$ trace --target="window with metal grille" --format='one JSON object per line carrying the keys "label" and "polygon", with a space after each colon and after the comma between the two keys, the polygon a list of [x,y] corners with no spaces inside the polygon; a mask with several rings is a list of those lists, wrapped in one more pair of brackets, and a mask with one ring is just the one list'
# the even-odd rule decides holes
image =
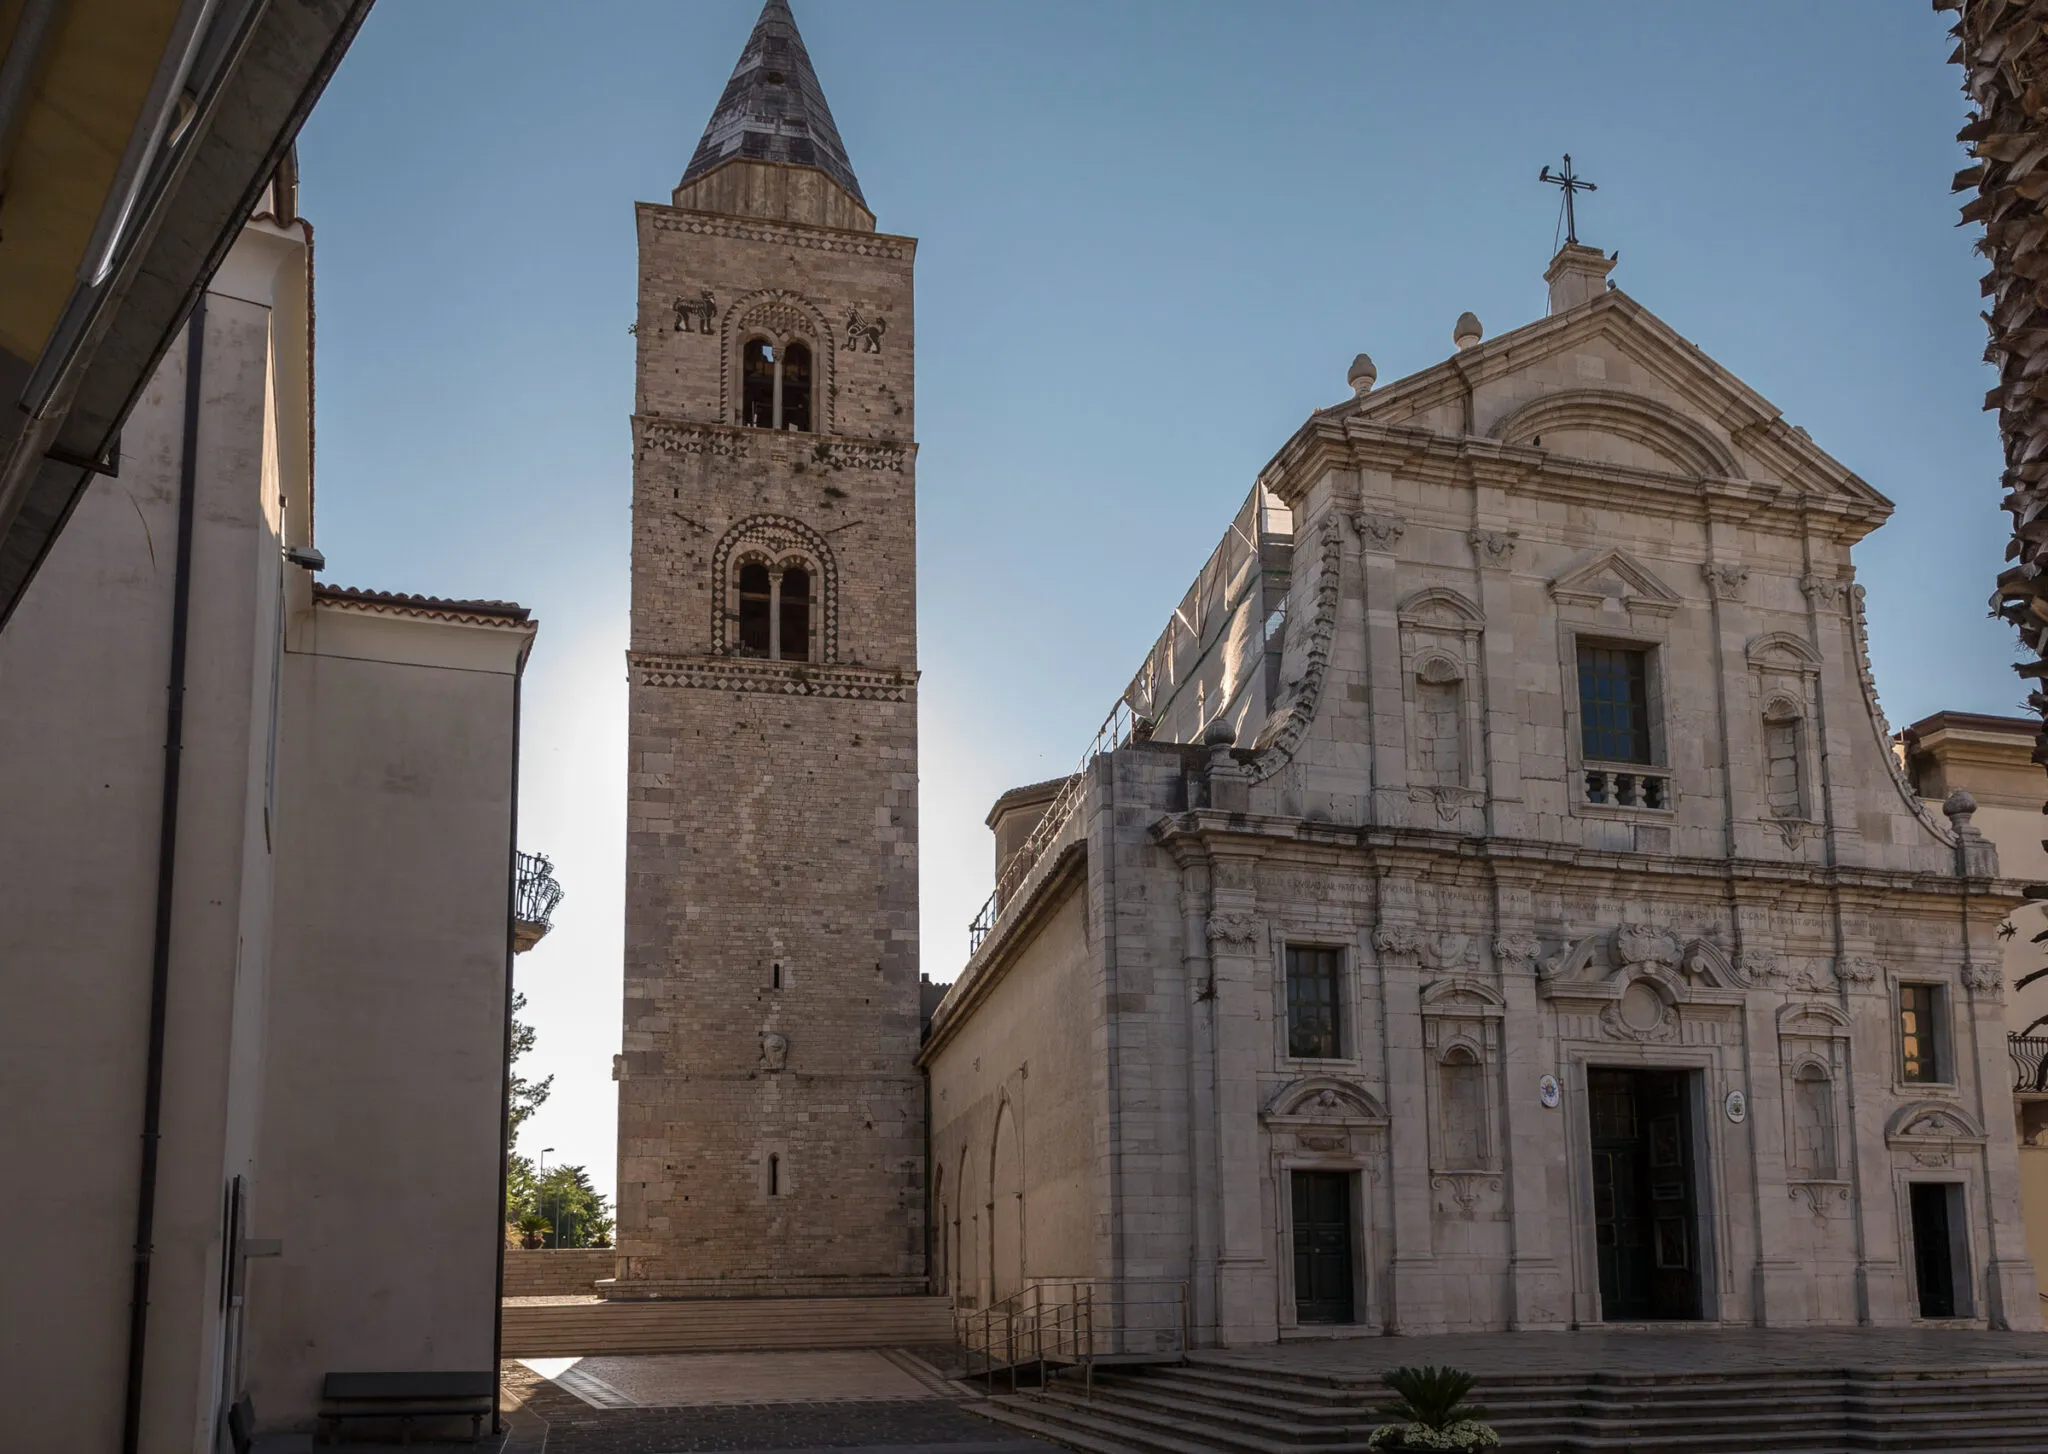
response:
{"label": "window with metal grille", "polygon": [[1342,951],[1330,948],[1289,946],[1286,951],[1289,1056],[1300,1058],[1334,1059],[1342,1056],[1341,1015]]}
{"label": "window with metal grille", "polygon": [[1939,986],[1907,984],[1899,987],[1899,1012],[1901,1062],[1900,1079],[1906,1082],[1936,1082],[1944,1079],[1941,1050],[1939,1044],[1941,1007]]}
{"label": "window with metal grille", "polygon": [[1578,660],[1583,757],[1588,761],[1648,764],[1653,762],[1647,684],[1647,652],[1639,649],[1579,643]]}

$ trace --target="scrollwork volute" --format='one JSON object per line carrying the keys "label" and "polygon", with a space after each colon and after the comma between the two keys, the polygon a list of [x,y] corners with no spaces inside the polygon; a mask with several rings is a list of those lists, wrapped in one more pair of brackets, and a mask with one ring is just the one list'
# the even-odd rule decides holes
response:
{"label": "scrollwork volute", "polygon": [[1365,548],[1386,552],[1393,549],[1405,532],[1405,522],[1398,517],[1390,514],[1361,512],[1350,515],[1351,522]]}
{"label": "scrollwork volute", "polygon": [[1405,958],[1416,956],[1419,951],[1420,941],[1418,934],[1412,927],[1404,925],[1382,925],[1374,931],[1373,946],[1382,957]]}
{"label": "scrollwork volute", "polygon": [[1494,954],[1497,964],[1504,970],[1510,969],[1525,972],[1534,964],[1540,953],[1540,943],[1534,936],[1522,933],[1510,932],[1495,936]]}
{"label": "scrollwork volute", "polygon": [[1207,925],[1206,937],[1214,952],[1251,954],[1256,952],[1263,937],[1263,923],[1254,913],[1235,910],[1224,910],[1210,914]]}
{"label": "scrollwork volute", "polygon": [[1481,566],[1491,569],[1505,569],[1511,565],[1518,540],[1518,531],[1475,529],[1468,536],[1475,554]]}
{"label": "scrollwork volute", "polygon": [[1744,983],[1753,987],[1765,985],[1769,980],[1782,976],[1784,969],[1778,956],[1769,949],[1754,946],[1743,949],[1737,958],[1735,966],[1737,975]]}

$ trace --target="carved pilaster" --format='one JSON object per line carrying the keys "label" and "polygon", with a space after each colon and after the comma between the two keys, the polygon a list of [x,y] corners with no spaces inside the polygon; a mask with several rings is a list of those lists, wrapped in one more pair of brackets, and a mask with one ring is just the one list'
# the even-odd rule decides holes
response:
{"label": "carved pilaster", "polygon": [[1708,562],[1701,566],[1709,596],[1716,600],[1744,601],[1749,568],[1737,562]]}
{"label": "carved pilaster", "polygon": [[1503,570],[1511,567],[1519,533],[1511,530],[1473,529],[1468,536],[1478,564],[1484,569]]}
{"label": "carved pilaster", "polygon": [[1392,514],[1360,511],[1351,515],[1350,519],[1364,549],[1381,552],[1391,552],[1405,532],[1405,521]]}

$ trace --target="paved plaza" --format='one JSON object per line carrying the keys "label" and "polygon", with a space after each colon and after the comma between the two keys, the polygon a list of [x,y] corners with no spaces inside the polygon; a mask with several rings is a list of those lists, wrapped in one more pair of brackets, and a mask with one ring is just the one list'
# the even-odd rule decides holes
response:
{"label": "paved plaza", "polygon": [[505,1454],[695,1454],[699,1451],[792,1454],[831,1450],[839,1454],[1056,1454],[1057,1447],[1010,1432],[966,1410],[974,1391],[948,1379],[933,1362],[905,1350],[820,1351],[616,1356],[509,1361],[503,1365],[503,1385],[512,1437]]}

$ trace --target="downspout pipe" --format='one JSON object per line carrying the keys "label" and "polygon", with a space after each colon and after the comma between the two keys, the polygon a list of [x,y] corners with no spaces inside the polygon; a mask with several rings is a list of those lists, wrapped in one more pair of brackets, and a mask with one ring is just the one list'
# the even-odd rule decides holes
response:
{"label": "downspout pipe", "polygon": [[[122,1454],[137,1454],[141,1442],[145,1360],[160,1146],[182,753],[199,426],[202,396],[206,295],[201,292],[188,321],[185,393],[164,756],[139,1189],[134,1243]],[[234,1248],[223,1248],[223,1256],[234,1256]]]}
{"label": "downspout pipe", "polygon": [[514,1031],[515,969],[516,946],[514,928],[518,910],[519,868],[517,844],[523,679],[526,651],[521,652],[514,678],[507,892],[505,919],[505,959],[500,1167],[492,1224],[495,1252],[495,1290],[493,1308],[493,1433],[503,1433],[502,1380],[495,1376],[502,1365],[505,1233],[505,1213],[513,1137],[511,1129],[512,1057]]}

